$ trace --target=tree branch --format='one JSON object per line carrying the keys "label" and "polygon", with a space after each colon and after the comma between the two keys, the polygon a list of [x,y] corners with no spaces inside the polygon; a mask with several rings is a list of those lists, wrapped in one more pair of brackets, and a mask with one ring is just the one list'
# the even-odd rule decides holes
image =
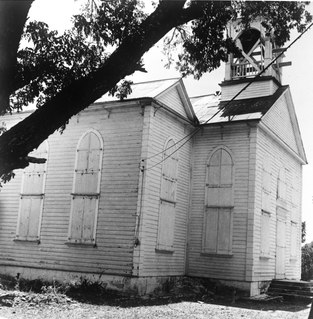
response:
{"label": "tree branch", "polygon": [[33,163],[42,164],[46,163],[46,158],[38,158],[30,156],[27,156],[23,159],[30,163]]}
{"label": "tree branch", "polygon": [[29,116],[4,133],[0,137],[0,176],[14,169],[26,167],[28,163],[25,159],[29,152],[40,145],[48,136],[63,125],[73,116],[88,106],[107,92],[126,76],[132,74],[138,67],[138,62],[146,51],[147,51],[174,27],[181,23],[184,1],[162,1],[151,15],[146,18],[135,32],[131,36],[127,37],[98,70],[80,79],[73,82]]}

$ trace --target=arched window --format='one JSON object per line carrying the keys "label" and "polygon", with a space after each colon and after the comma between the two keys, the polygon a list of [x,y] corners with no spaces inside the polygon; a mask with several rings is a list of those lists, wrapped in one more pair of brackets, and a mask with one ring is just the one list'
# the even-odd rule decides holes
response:
{"label": "arched window", "polygon": [[[23,172],[20,202],[19,215],[16,236],[16,240],[39,241],[41,219],[43,206],[44,191],[46,174],[47,160],[45,164],[30,163],[29,166],[25,168]],[[48,158],[48,143],[45,141],[34,151],[29,155],[38,158]]]}
{"label": "arched window", "polygon": [[159,220],[158,229],[157,249],[162,250],[173,250],[174,237],[175,219],[176,193],[178,159],[174,139],[169,139],[166,144],[164,148],[162,169],[162,173],[160,195]]}
{"label": "arched window", "polygon": [[95,244],[96,222],[97,218],[98,204],[100,192],[100,184],[103,144],[102,139],[99,133],[93,130],[91,130],[84,134],[81,138],[78,143],[76,154],[76,160],[74,174],[74,178],[71,208],[71,215],[68,240],[72,243],[89,244]]}
{"label": "arched window", "polygon": [[223,148],[219,148],[214,152],[210,158],[207,166],[206,191],[206,200],[203,236],[203,252],[206,253],[227,254],[231,254],[232,236],[232,220],[233,198],[233,162],[229,151]]}

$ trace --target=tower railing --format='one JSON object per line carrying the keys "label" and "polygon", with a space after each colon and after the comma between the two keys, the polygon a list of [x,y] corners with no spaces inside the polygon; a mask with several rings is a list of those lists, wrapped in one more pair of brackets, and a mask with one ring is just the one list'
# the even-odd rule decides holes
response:
{"label": "tower railing", "polygon": [[[246,62],[241,62],[235,63],[231,65],[231,76],[233,79],[237,78],[241,78],[253,76],[256,76],[259,72],[250,62],[244,61]],[[263,70],[264,66],[264,61],[259,61],[255,63],[257,64],[257,65],[260,70]]]}

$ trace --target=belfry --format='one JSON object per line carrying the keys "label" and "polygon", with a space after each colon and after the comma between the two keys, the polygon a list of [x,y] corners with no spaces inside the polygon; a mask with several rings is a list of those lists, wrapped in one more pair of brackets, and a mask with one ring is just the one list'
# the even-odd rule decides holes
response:
{"label": "belfry", "polygon": [[270,35],[262,24],[261,20],[252,22],[250,28],[245,28],[239,20],[228,25],[228,34],[235,42],[239,52],[230,54],[225,69],[225,80],[221,83],[222,89],[222,100],[229,100],[249,82],[254,78],[256,79],[251,84],[238,98],[239,99],[265,96],[274,94],[279,86],[282,84],[282,67],[291,65],[291,62],[282,62],[284,56],[283,52],[284,48],[278,47],[275,42],[275,38],[271,33]]}

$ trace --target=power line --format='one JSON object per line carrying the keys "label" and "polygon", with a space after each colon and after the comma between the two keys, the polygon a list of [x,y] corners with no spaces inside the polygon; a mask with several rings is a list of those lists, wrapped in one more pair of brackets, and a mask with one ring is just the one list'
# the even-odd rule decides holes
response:
{"label": "power line", "polygon": [[[222,111],[228,107],[232,101],[233,101],[255,81],[271,66],[295,43],[313,26],[313,21],[302,33],[285,48],[263,69],[243,87],[238,93],[221,108],[207,120],[203,123],[200,125],[204,125],[208,123],[217,115]],[[186,141],[177,148],[170,154],[157,163],[150,167],[144,169],[145,171],[150,170],[164,162],[164,161],[170,157],[185,145],[201,128],[199,125],[194,131],[188,134],[181,139],[180,140],[164,150],[161,151],[145,159],[147,160],[159,155],[174,147],[185,139],[188,138]]]}

